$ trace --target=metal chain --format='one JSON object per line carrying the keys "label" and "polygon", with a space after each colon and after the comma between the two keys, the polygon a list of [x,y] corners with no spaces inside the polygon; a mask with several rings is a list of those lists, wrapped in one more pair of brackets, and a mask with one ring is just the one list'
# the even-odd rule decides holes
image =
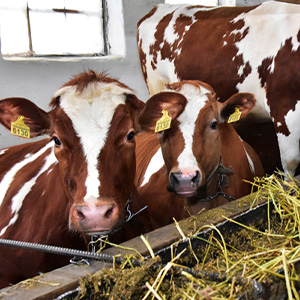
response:
{"label": "metal chain", "polygon": [[130,205],[132,201],[132,195],[131,195],[126,204],[125,208],[126,214],[126,218],[125,222],[129,222],[132,218],[140,213],[146,209],[147,209],[148,206],[147,205],[145,206],[135,213],[132,213],[130,209],[129,208]]}
{"label": "metal chain", "polygon": [[204,202],[208,202],[219,196],[222,196],[229,201],[237,200],[234,197],[230,196],[223,192],[222,187],[222,183],[224,179],[224,178],[228,175],[219,173],[218,176],[218,191],[213,195],[206,196],[205,198],[200,199],[200,201]]}

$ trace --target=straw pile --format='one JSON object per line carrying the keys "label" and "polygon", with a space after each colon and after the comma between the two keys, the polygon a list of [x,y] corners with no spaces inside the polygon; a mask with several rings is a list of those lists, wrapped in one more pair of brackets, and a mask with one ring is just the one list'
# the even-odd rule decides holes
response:
{"label": "straw pile", "polygon": [[[148,260],[139,267],[131,267],[128,259],[121,268],[107,269],[85,278],[81,282],[78,299],[191,299],[279,299],[285,295],[290,299],[300,299],[299,293],[300,287],[300,241],[299,237],[300,221],[300,190],[295,180],[284,181],[274,175],[254,181],[253,185],[258,188],[258,192],[251,195],[254,205],[258,198],[265,197],[270,202],[269,216],[265,222],[248,226],[240,224],[241,230],[232,237],[225,237],[213,226],[214,230],[201,249],[185,249],[191,254],[187,256],[181,252],[168,263],[164,265],[158,263],[157,259]],[[270,209],[272,201],[275,208]]]}

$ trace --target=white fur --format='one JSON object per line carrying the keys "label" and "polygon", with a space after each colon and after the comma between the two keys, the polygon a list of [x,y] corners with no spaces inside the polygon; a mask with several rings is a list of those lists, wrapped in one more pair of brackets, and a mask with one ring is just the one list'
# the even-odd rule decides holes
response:
{"label": "white fur", "polygon": [[[248,61],[251,67],[251,72],[242,83],[238,84],[237,87],[240,92],[249,92],[254,93],[257,99],[257,103],[253,110],[253,114],[262,119],[270,119],[269,115],[270,111],[266,101],[266,95],[264,87],[261,87],[258,69],[264,59],[269,58],[273,59],[270,69],[271,73],[274,69],[274,58],[287,39],[292,38],[293,47],[293,51],[297,50],[300,45],[296,38],[300,27],[299,17],[300,11],[300,6],[283,3],[269,1],[262,4],[255,9],[240,15],[231,22],[235,23],[242,19],[245,24],[241,29],[230,33],[232,35],[241,34],[247,29],[249,29],[248,34],[240,41],[236,43],[238,50],[237,55],[242,55],[245,65],[241,66],[239,72],[240,73]],[[258,49],[264,49],[261,51]]]}
{"label": "white fur", "polygon": [[[253,161],[247,151],[245,147],[244,148],[244,144],[243,146],[244,150],[247,158],[250,169],[253,175],[255,175],[255,167]],[[241,137],[239,137],[241,141],[242,143],[243,141]]]}
{"label": "white fur", "polygon": [[100,197],[99,193],[100,179],[97,167],[98,161],[98,157],[102,148],[104,147],[114,112],[118,105],[125,103],[126,98],[124,93],[132,94],[131,90],[120,87],[117,83],[92,83],[82,92],[77,92],[75,86],[68,86],[58,90],[55,96],[61,95],[61,106],[71,120],[77,135],[80,139],[87,162],[87,170],[88,174],[85,183],[87,191],[83,201],[95,200]]}
{"label": "white fur", "polygon": [[[12,198],[11,203],[11,212],[13,216],[8,225],[1,230],[0,235],[0,236],[4,234],[7,228],[12,225],[16,222],[18,218],[18,214],[22,206],[24,200],[35,184],[40,175],[41,175],[45,172],[49,173],[49,168],[54,165],[53,164],[57,163],[57,160],[55,156],[53,151],[51,151],[51,153],[46,157],[45,162],[43,166],[37,174],[37,175],[30,179],[29,181],[25,182],[16,195]],[[48,144],[49,145],[53,147],[53,142],[52,142]],[[38,156],[34,158],[36,159]],[[33,157],[34,155],[30,156]]]}
{"label": "white fur", "polygon": [[4,148],[6,149],[1,149],[0,151],[0,155],[4,154],[8,149],[9,148]]}
{"label": "white fur", "polygon": [[297,167],[300,161],[300,151],[299,147],[300,129],[299,123],[300,115],[300,100],[298,100],[294,110],[290,110],[285,117],[286,124],[290,132],[290,136],[286,136],[280,133],[277,134],[279,147],[280,147],[280,154],[283,168],[285,173],[290,173],[288,174],[294,175],[294,171]]}
{"label": "white fur", "polygon": [[[15,223],[18,217],[18,213],[22,206],[24,200],[27,195],[31,190],[35,183],[37,179],[43,172],[47,171],[52,164],[57,163],[57,160],[55,156],[53,150],[47,158],[44,165],[35,177],[30,180],[23,185],[15,196],[11,199],[11,210],[13,217],[9,222],[7,226],[1,229],[0,235],[3,235],[8,227]],[[8,190],[11,184],[15,177],[16,173],[26,166],[28,164],[32,162],[45,153],[49,148],[53,148],[53,142],[50,142],[45,146],[37,152],[33,154],[29,154],[25,155],[23,160],[13,166],[5,175],[0,183],[0,205],[1,205]]]}
{"label": "white fur", "polygon": [[149,181],[152,175],[159,171],[164,165],[165,164],[164,161],[161,149],[160,147],[154,155],[153,155],[144,175],[144,179],[141,185],[139,186],[141,187],[147,184]]}
{"label": "white fur", "polygon": [[15,164],[5,175],[2,179],[0,183],[0,205],[2,205],[2,203],[7,192],[17,172],[27,165],[28,164],[35,160],[40,156],[44,154],[49,148],[53,147],[53,142],[50,142],[45,146],[37,152],[35,154],[27,155],[23,160],[18,163]]}

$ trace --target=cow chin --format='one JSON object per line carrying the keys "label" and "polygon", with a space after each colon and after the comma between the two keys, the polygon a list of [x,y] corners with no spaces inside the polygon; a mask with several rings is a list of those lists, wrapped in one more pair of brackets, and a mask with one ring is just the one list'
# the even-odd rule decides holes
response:
{"label": "cow chin", "polygon": [[207,188],[206,184],[203,185],[199,187],[195,186],[194,187],[192,186],[188,188],[183,188],[173,187],[170,185],[167,186],[168,191],[173,193],[182,198],[187,198],[191,200],[194,199],[197,201],[197,199],[201,199],[206,197],[207,192]]}
{"label": "cow chin", "polygon": [[188,198],[193,197],[198,194],[198,190],[197,187],[193,188],[194,187],[184,188],[173,187],[170,185],[167,186],[168,191],[174,193],[178,196],[184,198]]}

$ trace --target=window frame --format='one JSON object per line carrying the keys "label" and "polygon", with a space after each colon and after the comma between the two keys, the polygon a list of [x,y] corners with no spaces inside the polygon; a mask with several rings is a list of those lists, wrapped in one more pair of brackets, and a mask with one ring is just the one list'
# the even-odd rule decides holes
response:
{"label": "window frame", "polygon": [[[125,57],[126,53],[125,42],[124,17],[123,12],[123,4],[122,0],[116,0],[112,1],[106,0],[99,0],[100,4],[102,4],[102,14],[99,19],[101,19],[103,33],[101,38],[103,39],[103,51],[98,53],[94,52],[95,53],[66,54],[35,54],[32,43],[31,28],[28,3],[28,0],[26,2],[26,9],[27,31],[29,47],[28,46],[28,51],[9,54],[3,54],[2,45],[7,42],[7,38],[3,40],[2,35],[2,29],[1,32],[1,54],[4,60],[37,60],[41,59],[52,60],[73,60],[85,58],[90,59],[100,58]],[[1,29],[7,24],[1,24]]]}

